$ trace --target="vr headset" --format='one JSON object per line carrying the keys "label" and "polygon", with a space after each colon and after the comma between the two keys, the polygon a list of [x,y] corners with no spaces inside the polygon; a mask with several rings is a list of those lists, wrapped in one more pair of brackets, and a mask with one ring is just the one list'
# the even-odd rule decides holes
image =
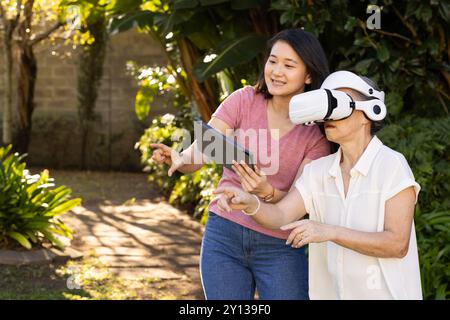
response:
{"label": "vr headset", "polygon": [[[291,98],[289,105],[289,116],[291,121],[295,124],[312,124],[332,120],[341,120],[350,116],[354,110],[361,110],[371,121],[378,121],[385,118],[387,111],[384,101],[385,93],[375,89],[354,73],[347,71],[338,71],[329,75],[324,81],[320,89],[315,90],[296,95]],[[334,90],[339,88],[349,88],[354,90],[371,99],[366,101],[355,101],[345,92]]]}

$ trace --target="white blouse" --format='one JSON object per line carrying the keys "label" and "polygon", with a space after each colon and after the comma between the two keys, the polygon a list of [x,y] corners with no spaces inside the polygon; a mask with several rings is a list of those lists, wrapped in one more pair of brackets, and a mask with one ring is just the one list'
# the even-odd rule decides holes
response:
{"label": "white blouse", "polygon": [[[385,207],[386,201],[407,187],[414,186],[416,194],[416,201],[420,189],[406,160],[403,155],[385,146],[375,135],[350,173],[349,187],[345,198],[342,174],[340,168],[341,148],[334,154],[316,160],[305,166],[303,173],[295,185],[303,199],[311,220],[367,232],[380,232],[384,230]],[[311,299],[422,299],[422,294],[415,228],[413,222],[408,253],[404,258],[380,258],[364,255],[331,242],[313,243],[309,245],[309,293]]]}

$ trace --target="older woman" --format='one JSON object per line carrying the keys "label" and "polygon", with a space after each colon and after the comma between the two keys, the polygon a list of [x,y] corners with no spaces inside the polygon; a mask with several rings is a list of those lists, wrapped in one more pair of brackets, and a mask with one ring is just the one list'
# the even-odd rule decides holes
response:
{"label": "older woman", "polygon": [[[359,89],[365,84],[369,92],[381,92],[373,84],[349,72],[345,74],[341,72],[342,80],[333,73],[333,86],[327,88],[327,77],[322,87],[347,93],[353,100],[353,111],[350,116],[324,122],[327,139],[341,146],[336,153],[316,160],[305,166],[303,173],[291,191],[277,204],[262,203],[255,197],[238,188],[224,187],[217,189],[215,193],[220,194],[219,205],[222,210],[240,209],[263,226],[285,230],[292,230],[286,243],[296,248],[309,244],[309,293],[311,299],[422,299],[416,238],[413,221],[414,209],[420,187],[416,182],[409,166],[403,155],[387,147],[372,133],[374,123],[369,119],[367,110],[354,108],[355,102],[374,98],[369,94]],[[306,213],[310,215],[309,219],[302,219]],[[236,166],[238,172],[245,169]]]}

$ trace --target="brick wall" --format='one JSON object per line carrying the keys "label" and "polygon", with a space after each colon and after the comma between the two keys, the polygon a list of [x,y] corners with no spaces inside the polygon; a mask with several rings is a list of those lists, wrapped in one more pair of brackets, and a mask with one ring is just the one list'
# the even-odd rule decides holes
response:
{"label": "brick wall", "polygon": [[[90,168],[103,169],[140,170],[139,152],[134,149],[134,145],[153,116],[171,111],[163,108],[161,99],[156,99],[152,107],[150,117],[143,123],[137,120],[134,111],[135,94],[138,88],[133,78],[126,73],[126,63],[129,59],[145,65],[164,64],[165,58],[159,46],[147,35],[132,30],[113,36],[108,45],[103,74],[95,111],[97,120],[94,131],[89,140],[89,152],[87,162]],[[46,166],[57,168],[67,168],[80,166],[80,139],[77,114],[77,71],[78,55],[76,50],[68,57],[62,58],[51,54],[52,47],[40,43],[35,49],[38,62],[38,75],[35,96],[35,111],[33,115],[33,125],[32,138],[27,162],[29,165]],[[4,81],[0,76],[0,107],[3,108]],[[3,74],[3,66],[0,62],[0,73]]]}

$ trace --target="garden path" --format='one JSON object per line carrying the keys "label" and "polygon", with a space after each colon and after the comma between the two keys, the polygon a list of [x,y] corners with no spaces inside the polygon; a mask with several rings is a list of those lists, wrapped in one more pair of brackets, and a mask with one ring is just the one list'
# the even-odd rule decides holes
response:
{"label": "garden path", "polygon": [[49,175],[55,178],[57,185],[63,184],[73,189],[73,196],[82,197],[82,204],[63,216],[64,222],[75,231],[71,246],[87,255],[95,255],[114,276],[124,279],[147,279],[149,284],[165,290],[164,294],[155,295],[155,298],[196,299],[204,299],[199,273],[199,256],[203,226],[186,213],[171,206],[147,180],[147,176],[143,173],[102,172],[51,170]]}

